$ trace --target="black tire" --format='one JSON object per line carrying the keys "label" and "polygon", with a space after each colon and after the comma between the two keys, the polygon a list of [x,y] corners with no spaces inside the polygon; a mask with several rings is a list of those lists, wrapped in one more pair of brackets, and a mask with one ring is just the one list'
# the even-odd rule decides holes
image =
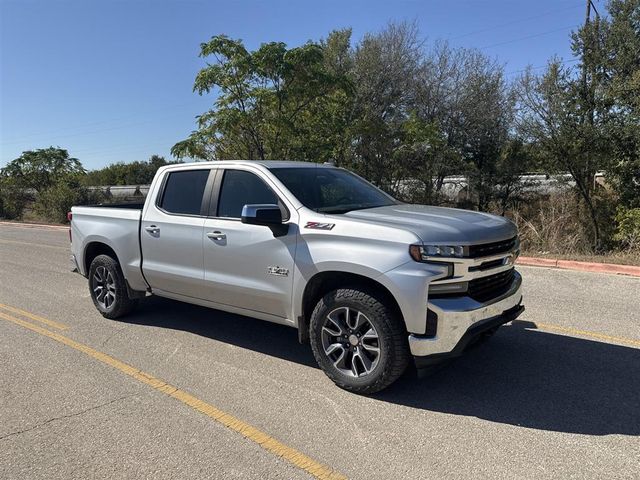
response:
{"label": "black tire", "polygon": [[[312,314],[310,324],[310,341],[313,353],[319,366],[336,385],[351,392],[362,394],[371,394],[386,388],[401,376],[409,364],[410,356],[406,330],[399,314],[394,309],[387,307],[376,293],[358,287],[338,289],[327,294],[317,304]],[[324,327],[328,326],[337,332],[341,328],[329,319],[330,315],[342,315],[345,319],[350,317],[354,324],[352,310],[362,313],[369,324],[363,327],[370,331],[369,326],[373,327],[377,335],[371,346],[378,349],[377,361],[372,361],[371,370],[367,372],[361,359],[355,359],[355,353],[360,346],[360,352],[365,353],[363,349],[366,335],[359,333],[360,343],[355,346],[350,342],[355,330],[349,330],[348,343],[343,335],[335,335]],[[336,349],[327,353],[338,340],[343,340],[342,350]],[[351,372],[348,367],[349,352],[351,352]],[[363,371],[358,377],[357,370]]]}
{"label": "black tire", "polygon": [[[121,317],[131,312],[137,305],[138,301],[129,297],[126,281],[119,264],[116,260],[109,256],[103,254],[94,258],[90,266],[88,279],[90,292],[91,297],[96,308],[105,318],[114,319]],[[109,292],[107,298],[104,293],[101,299],[99,294],[106,291]]]}

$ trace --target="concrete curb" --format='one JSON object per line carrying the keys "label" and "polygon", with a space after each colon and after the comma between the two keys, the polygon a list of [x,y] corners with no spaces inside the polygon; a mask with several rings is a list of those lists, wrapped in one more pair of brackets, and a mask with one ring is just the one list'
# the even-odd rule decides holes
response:
{"label": "concrete curb", "polygon": [[640,266],[620,265],[614,264],[587,262],[531,257],[519,257],[516,263],[520,265],[529,266],[537,266],[563,269],[612,274],[634,276],[640,277]]}
{"label": "concrete curb", "polygon": [[67,230],[70,226],[60,225],[56,225],[42,224],[22,222],[18,222],[0,221],[0,226],[4,225],[17,227],[30,228],[47,228],[57,230]]}

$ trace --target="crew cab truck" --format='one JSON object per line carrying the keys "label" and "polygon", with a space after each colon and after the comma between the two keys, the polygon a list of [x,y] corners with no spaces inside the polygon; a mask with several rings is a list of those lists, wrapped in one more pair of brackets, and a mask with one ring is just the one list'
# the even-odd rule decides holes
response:
{"label": "crew cab truck", "polygon": [[520,250],[516,227],[509,219],[484,213],[401,203],[350,171],[329,165],[297,162],[241,161],[218,161],[166,166],[158,169],[143,205],[75,206],[71,210],[72,267],[87,278],[92,300],[103,317],[114,318],[129,314],[143,296],[151,294],[295,327],[301,342],[309,342],[319,366],[338,386],[357,393],[372,393],[387,387],[400,376],[412,360],[420,370],[461,354],[471,343],[494,332],[501,325],[516,318],[523,311],[520,274],[513,267]]}

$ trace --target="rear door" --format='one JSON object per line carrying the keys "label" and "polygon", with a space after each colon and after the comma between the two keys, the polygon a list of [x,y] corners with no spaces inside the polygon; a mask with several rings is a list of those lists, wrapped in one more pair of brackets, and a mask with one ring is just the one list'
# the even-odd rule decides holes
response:
{"label": "rear door", "polygon": [[211,168],[190,168],[186,169],[167,170],[162,180],[161,186],[146,208],[141,225],[140,237],[143,260],[143,272],[147,281],[152,289],[201,299],[204,295],[203,234],[203,229],[215,173]]}
{"label": "rear door", "polygon": [[[298,213],[282,201],[276,192],[275,186],[250,168],[232,167],[220,171],[212,199],[211,217],[205,220],[203,237],[206,298],[214,302],[269,314],[288,319],[293,283],[293,270],[297,233],[297,226],[292,216]],[[269,227],[241,223],[242,207],[247,204],[280,204],[289,227],[287,233],[276,236]]]}

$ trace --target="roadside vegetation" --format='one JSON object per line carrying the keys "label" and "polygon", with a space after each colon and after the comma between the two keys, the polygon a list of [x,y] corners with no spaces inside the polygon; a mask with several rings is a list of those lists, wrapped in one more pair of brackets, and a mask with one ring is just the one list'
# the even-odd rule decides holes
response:
{"label": "roadside vegetation", "polygon": [[[606,15],[593,17],[571,35],[572,59],[551,58],[546,67],[508,73],[496,60],[475,49],[452,48],[445,42],[426,43],[412,23],[391,24],[354,42],[349,29],[335,30],[324,39],[291,48],[280,42],[265,43],[252,52],[241,41],[219,34],[201,45],[200,54],[207,64],[195,77],[194,92],[212,97],[212,108],[200,115],[191,136],[176,143],[171,152],[177,160],[284,159],[319,162],[329,161],[355,171],[403,201],[477,209],[509,216],[519,225],[525,252],[538,255],[597,255],[607,253],[635,259],[640,249],[640,0],[610,0]],[[62,221],[70,204],[103,201],[101,194],[88,186],[148,184],[158,167],[168,162],[155,155],[147,161],[112,165],[89,173],[63,149],[52,148],[27,152],[6,166],[0,174],[0,217],[19,218],[30,210],[52,221]],[[524,173],[569,174],[564,186],[545,191],[520,180]],[[465,193],[454,198],[445,193],[445,178],[452,175],[465,177]],[[595,181],[598,172],[605,174],[603,183]]]}

